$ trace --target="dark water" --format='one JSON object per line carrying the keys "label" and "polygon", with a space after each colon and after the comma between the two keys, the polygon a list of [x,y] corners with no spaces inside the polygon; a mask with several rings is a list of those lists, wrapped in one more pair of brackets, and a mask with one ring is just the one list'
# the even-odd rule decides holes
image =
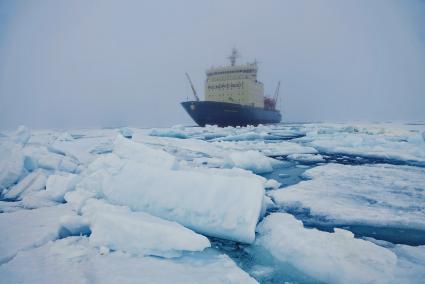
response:
{"label": "dark water", "polygon": [[334,228],[341,228],[352,232],[356,238],[370,237],[375,239],[382,240],[396,244],[403,244],[412,246],[425,245],[425,231],[423,230],[403,228],[389,227],[385,227],[363,224],[343,224],[335,223],[326,219],[310,215],[309,209],[299,208],[274,208],[266,212],[266,215],[277,212],[285,212],[294,215],[297,219],[301,220],[306,228],[315,228],[321,231],[332,232]]}
{"label": "dark water", "polygon": [[321,283],[310,277],[288,263],[276,260],[269,252],[255,245],[251,245],[243,244],[232,241],[215,238],[209,238],[211,243],[212,247],[227,255],[232,258],[238,266],[252,276],[260,283],[268,284],[277,283],[283,283],[287,282],[292,283]]}
{"label": "dark water", "polygon": [[284,166],[276,169],[272,173],[263,174],[262,176],[268,179],[274,179],[281,183],[281,187],[286,187],[297,183],[303,180],[302,175],[306,170],[312,167],[312,165],[305,165],[299,164],[295,162],[289,161],[284,161]]}
{"label": "dark water", "polygon": [[[258,282],[267,284],[288,282],[291,283],[319,283],[302,272],[296,269],[288,263],[280,262],[263,249],[254,245],[248,245],[221,239],[211,238],[212,246],[231,257],[241,268],[255,278]],[[306,228],[315,228],[322,231],[333,232],[335,228],[341,228],[353,232],[356,238],[372,237],[374,239],[387,241],[396,244],[404,244],[414,246],[421,245],[425,245],[425,231],[412,229],[391,228],[354,224],[333,224],[324,219],[311,216],[308,210],[299,209],[295,210],[291,210],[286,208],[272,208],[266,212],[266,215],[276,212],[285,212],[294,215],[297,219],[302,220]],[[268,179],[274,179],[281,183],[281,189],[298,183],[305,179],[301,175],[308,169],[317,166],[317,164],[305,163],[290,161],[285,161],[285,157],[274,157],[284,161],[284,165],[270,173],[262,175]],[[407,164],[391,160],[344,155],[323,155],[327,163],[337,163],[349,165],[360,165],[385,163],[389,164],[402,165]]]}

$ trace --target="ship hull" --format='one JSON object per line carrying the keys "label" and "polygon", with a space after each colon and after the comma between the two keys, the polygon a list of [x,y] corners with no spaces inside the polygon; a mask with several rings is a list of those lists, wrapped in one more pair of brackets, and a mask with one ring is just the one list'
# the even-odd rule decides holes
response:
{"label": "ship hull", "polygon": [[189,101],[181,103],[184,109],[199,126],[212,125],[217,125],[221,127],[230,126],[240,126],[264,124],[277,123],[281,122],[281,115],[279,111],[275,110],[268,110],[261,108],[236,104],[210,101]]}

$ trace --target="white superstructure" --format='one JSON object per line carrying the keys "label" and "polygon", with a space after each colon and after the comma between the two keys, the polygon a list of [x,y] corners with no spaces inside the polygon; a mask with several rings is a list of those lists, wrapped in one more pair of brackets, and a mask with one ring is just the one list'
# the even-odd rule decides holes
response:
{"label": "white superstructure", "polygon": [[235,61],[237,56],[237,51],[234,49],[231,56],[229,58],[231,62],[231,66],[219,67],[213,67],[207,70],[206,73],[207,77],[205,85],[205,100],[239,104],[264,108],[264,87],[262,83],[257,80],[257,75],[258,67],[256,62],[242,65],[235,65]]}

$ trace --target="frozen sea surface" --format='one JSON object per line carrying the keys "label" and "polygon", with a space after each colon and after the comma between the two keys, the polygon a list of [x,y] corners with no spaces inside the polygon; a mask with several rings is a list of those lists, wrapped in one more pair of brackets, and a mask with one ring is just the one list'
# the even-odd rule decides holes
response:
{"label": "frozen sea surface", "polygon": [[32,130],[22,126],[11,132],[1,132],[0,141],[0,283],[15,283],[252,283],[424,283],[425,271],[425,124],[281,124],[253,127],[188,127],[180,125],[168,128],[142,129],[127,127],[116,129],[70,129],[66,131]]}

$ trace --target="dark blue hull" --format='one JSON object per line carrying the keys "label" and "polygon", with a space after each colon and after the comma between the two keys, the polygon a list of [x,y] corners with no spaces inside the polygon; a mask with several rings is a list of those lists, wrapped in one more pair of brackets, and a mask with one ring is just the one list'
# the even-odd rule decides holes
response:
{"label": "dark blue hull", "polygon": [[264,124],[277,123],[281,122],[281,115],[279,111],[275,110],[268,110],[261,108],[229,103],[206,101],[188,101],[181,103],[183,107],[191,117],[199,126],[212,125],[217,125],[222,127],[229,126],[240,126]]}

